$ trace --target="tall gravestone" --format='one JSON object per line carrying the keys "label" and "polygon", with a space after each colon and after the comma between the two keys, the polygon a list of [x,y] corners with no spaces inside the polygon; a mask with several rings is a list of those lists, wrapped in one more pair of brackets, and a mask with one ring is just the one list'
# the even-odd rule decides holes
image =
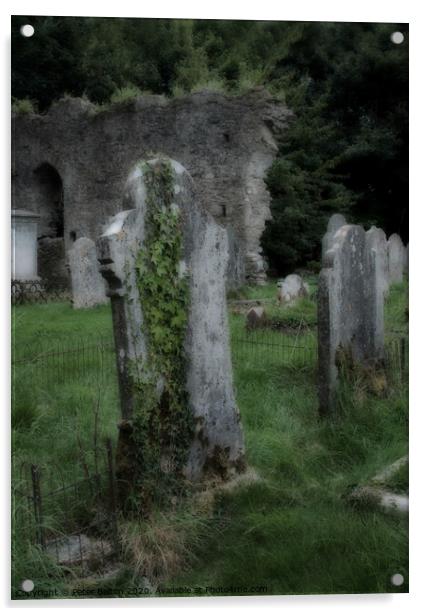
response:
{"label": "tall gravestone", "polygon": [[99,264],[97,258],[95,243],[88,238],[78,238],[68,252],[68,264],[70,273],[72,292],[72,301],[74,309],[89,308],[109,302],[106,293],[105,282],[99,270]]}
{"label": "tall gravestone", "polygon": [[374,351],[375,355],[382,356],[384,347],[384,304],[385,298],[389,290],[389,269],[386,234],[382,229],[372,226],[366,233],[366,249],[373,263],[375,280],[373,304],[372,308],[374,312],[374,328],[375,344]]}
{"label": "tall gravestone", "polygon": [[331,216],[328,222],[327,231],[323,237],[322,242],[322,258],[323,260],[327,251],[332,247],[334,235],[338,229],[347,224],[345,218],[342,214],[336,213]]}
{"label": "tall gravestone", "polygon": [[388,242],[389,275],[389,280],[390,284],[398,283],[402,282],[405,262],[405,249],[402,241],[399,235],[395,233],[390,236]]}
{"label": "tall gravestone", "polygon": [[388,248],[388,244],[385,232],[381,229],[374,226],[367,231],[366,236],[367,247],[370,251],[374,251],[377,266],[376,271],[378,288],[381,288],[385,296],[387,295],[389,288],[389,271]]}
{"label": "tall gravestone", "polygon": [[142,477],[148,478],[154,475],[159,486],[171,476],[180,476],[195,482],[211,474],[226,477],[244,467],[244,444],[239,412],[234,397],[227,317],[225,287],[228,258],[227,231],[195,203],[193,180],[181,164],[166,158],[159,158],[137,164],[129,176],[125,189],[123,211],[115,216],[97,244],[101,270],[108,283],[112,307],[122,412],[118,450],[130,455],[118,456],[118,474],[124,482],[127,471],[130,483],[136,467],[142,461]]}
{"label": "tall gravestone", "polygon": [[339,369],[345,361],[352,365],[364,365],[371,366],[383,360],[383,293],[379,286],[378,261],[378,251],[370,249],[364,228],[354,225],[344,225],[335,233],[332,247],[326,252],[319,278],[318,295],[318,328],[319,392],[320,412],[325,415],[335,408],[335,394],[338,383]]}

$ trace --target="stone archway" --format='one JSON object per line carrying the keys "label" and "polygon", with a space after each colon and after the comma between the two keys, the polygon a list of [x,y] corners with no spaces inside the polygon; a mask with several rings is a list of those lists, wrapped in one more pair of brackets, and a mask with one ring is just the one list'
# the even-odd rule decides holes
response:
{"label": "stone archway", "polygon": [[51,164],[44,162],[34,170],[35,182],[40,219],[39,234],[39,238],[47,237],[54,238],[64,238],[64,200],[63,183],[60,174]]}
{"label": "stone archway", "polygon": [[62,179],[57,169],[45,161],[34,170],[34,190],[37,202],[37,207],[40,217],[38,233],[38,271],[46,286],[47,290],[63,290],[69,288],[69,277],[66,265],[64,235],[64,192]]}

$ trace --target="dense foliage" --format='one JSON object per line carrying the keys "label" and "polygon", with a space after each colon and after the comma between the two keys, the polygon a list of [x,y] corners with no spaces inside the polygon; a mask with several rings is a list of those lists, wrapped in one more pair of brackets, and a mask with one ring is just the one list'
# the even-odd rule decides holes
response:
{"label": "dense foliage", "polygon": [[[319,242],[329,214],[337,210],[346,212],[350,220],[366,224],[377,223],[388,233],[399,232],[406,242],[408,231],[408,24],[270,22],[39,17],[12,17],[12,94],[24,112],[28,104],[22,106],[22,99],[32,100],[43,112],[54,99],[64,94],[85,95],[95,102],[102,103],[144,91],[176,96],[204,86],[237,93],[253,86],[263,85],[285,100],[294,112],[294,120],[282,143],[278,158],[271,169],[268,182],[273,198],[273,219],[266,229],[262,244],[271,264],[282,273],[319,257]],[[18,29],[22,23],[33,23],[36,34],[29,40],[21,36]],[[389,37],[396,29],[406,36],[402,45],[395,45]]]}

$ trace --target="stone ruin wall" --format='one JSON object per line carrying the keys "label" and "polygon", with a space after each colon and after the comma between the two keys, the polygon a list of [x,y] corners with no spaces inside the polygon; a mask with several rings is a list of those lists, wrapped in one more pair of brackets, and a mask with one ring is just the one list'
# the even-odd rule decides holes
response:
{"label": "stone ruin wall", "polygon": [[[201,92],[186,97],[168,100],[160,96],[145,96],[103,111],[83,99],[66,98],[55,103],[45,115],[20,115],[13,118],[12,185],[13,207],[31,210],[41,215],[38,237],[52,237],[59,212],[52,212],[52,208],[60,209],[59,199],[63,200],[63,234],[66,254],[75,239],[82,237],[97,238],[109,217],[120,210],[122,190],[130,169],[141,158],[160,153],[180,161],[193,177],[197,192],[197,199],[220,223],[231,226],[245,260],[246,276],[253,281],[260,281],[262,276],[260,240],[266,220],[270,218],[270,196],[263,180],[277,152],[277,137],[282,134],[291,112],[263,90],[255,90],[243,96],[233,97],[217,93]],[[50,183],[46,163],[58,174]]]}

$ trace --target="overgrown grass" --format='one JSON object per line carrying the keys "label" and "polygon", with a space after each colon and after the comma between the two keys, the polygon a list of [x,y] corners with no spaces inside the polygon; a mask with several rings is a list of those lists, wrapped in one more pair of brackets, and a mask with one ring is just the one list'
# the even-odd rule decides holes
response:
{"label": "overgrown grass", "polygon": [[[110,306],[86,310],[75,310],[67,304],[51,303],[17,307],[13,309],[13,351],[21,358],[38,354],[39,361],[14,365],[12,372],[12,486],[22,492],[31,494],[30,464],[36,464],[41,472],[43,491],[48,491],[85,478],[85,466],[93,469],[95,441],[100,448],[107,437],[116,438],[116,426],[119,415],[117,384],[115,374],[115,359],[112,351],[101,360],[107,364],[100,366],[100,355],[88,351],[90,341],[102,337],[113,337]],[[18,590],[23,579],[32,579],[40,590],[49,592],[55,588],[65,593],[66,575],[39,550],[29,544],[34,532],[32,512],[26,501],[15,494],[13,512],[16,522],[13,540],[13,563],[12,579],[14,592]],[[86,352],[78,360],[73,353],[66,353],[57,357],[53,353],[79,347],[84,341]],[[52,524],[64,523],[71,514],[69,510],[62,513]],[[24,530],[19,526],[28,523]]]}
{"label": "overgrown grass", "polygon": [[28,99],[20,99],[12,98],[12,102],[11,107],[12,112],[19,115],[23,115],[36,114],[37,112],[37,105],[32,100]]}
{"label": "overgrown grass", "polygon": [[143,94],[141,90],[137,87],[133,85],[128,86],[124,87],[117,90],[111,95],[110,99],[110,103],[114,105],[116,104],[120,104],[135,100],[135,99]]}
{"label": "overgrown grass", "polygon": [[[227,490],[213,485],[184,502],[171,504],[170,511],[157,512],[147,519],[121,522],[125,567],[114,582],[99,582],[97,587],[133,587],[145,576],[159,585],[199,587],[202,594],[221,594],[220,588],[238,588],[233,594],[253,594],[262,586],[271,594],[407,592],[408,586],[408,531],[406,518],[383,513],[370,506],[361,511],[353,508],[346,498],[355,485],[364,484],[385,467],[407,453],[408,390],[403,380],[391,384],[385,397],[377,397],[362,389],[354,396],[342,390],[340,416],[320,421],[317,413],[315,331],[270,332],[278,347],[242,344],[247,337],[244,315],[230,314],[230,324],[233,352],[235,388],[243,422],[249,468],[253,480],[237,482]],[[88,373],[85,379],[65,385],[53,384],[44,390],[32,386],[30,375],[20,374],[13,433],[15,461],[35,458],[75,470],[75,437],[77,432],[90,450],[94,408],[98,395]],[[15,308],[16,340],[34,342],[40,337],[67,339],[95,331],[111,334],[111,317],[107,308],[75,312],[63,304]],[[35,579],[42,588],[59,587],[64,597],[74,582],[36,550],[16,541],[14,555],[16,588],[23,578]],[[386,308],[387,329],[405,328],[406,283],[392,288]],[[115,434],[118,411],[117,395],[108,383],[101,391],[102,435]],[[276,309],[294,318],[314,319],[315,294],[290,309]],[[243,289],[240,294],[249,298],[275,296],[276,284],[274,280],[265,287]],[[390,580],[393,573],[402,573],[406,581],[401,587],[392,587]],[[300,346],[314,349],[304,356],[295,348]],[[284,355],[279,349],[283,343],[289,346]]]}
{"label": "overgrown grass", "polygon": [[[342,412],[337,419],[320,421],[317,414],[315,361],[302,368],[296,361],[284,363],[279,357],[274,361],[266,348],[253,359],[241,357],[235,366],[235,384],[243,421],[249,463],[260,475],[261,481],[235,489],[216,502],[216,512],[228,523],[197,553],[198,563],[189,572],[175,578],[174,584],[215,588],[244,587],[250,595],[250,589],[266,585],[270,594],[343,593],[407,591],[407,583],[398,589],[392,586],[390,579],[394,572],[401,572],[408,580],[408,532],[406,520],[381,513],[373,508],[359,512],[350,506],[345,497],[354,486],[365,483],[385,466],[407,453],[407,391],[405,387],[392,388],[389,398],[380,399],[363,392],[359,397],[342,399]],[[243,316],[232,315],[232,335],[240,335]],[[390,301],[400,305],[402,288],[392,290]],[[397,311],[391,305],[388,312]]]}
{"label": "overgrown grass", "polygon": [[[235,383],[243,419],[249,462],[264,480],[237,490],[216,504],[219,512],[229,523],[199,554],[198,564],[189,573],[176,579],[175,584],[216,588],[243,587],[248,589],[266,585],[269,593],[394,592],[390,581],[392,571],[401,571],[407,580],[407,526],[404,520],[389,517],[375,510],[356,512],[346,503],[345,496],[353,486],[363,483],[407,451],[407,390],[403,387],[393,387],[389,398],[381,399],[363,393],[356,398],[343,400],[342,414],[337,420],[320,422],[317,415],[315,367],[313,363],[301,370],[297,362],[285,366],[281,357],[274,362],[270,349],[258,350],[255,358],[240,356],[235,366]],[[387,313],[400,313],[404,301],[404,285],[391,291]],[[313,314],[311,300],[304,300],[291,310],[296,318]],[[232,315],[231,325],[234,338],[243,334],[243,316]],[[284,315],[287,309],[279,307]],[[302,339],[301,344],[310,343]]]}
{"label": "overgrown grass", "polygon": [[230,301],[235,300],[242,300],[273,299],[277,298],[277,280],[269,280],[266,284],[261,286],[249,285],[244,286],[237,289],[230,290],[228,293],[228,298]]}
{"label": "overgrown grass", "polygon": [[400,466],[388,477],[383,481],[378,482],[380,486],[381,486],[392,492],[404,494],[408,494],[409,488],[409,468],[408,461]]}
{"label": "overgrown grass", "polygon": [[385,326],[387,330],[395,331],[399,331],[404,333],[408,333],[408,282],[406,278],[402,283],[392,285],[389,291],[389,295],[385,305]]}
{"label": "overgrown grass", "polygon": [[91,336],[112,336],[112,318],[110,306],[106,305],[90,309],[74,310],[69,303],[53,303],[17,306],[13,308],[12,321],[13,350],[19,352],[22,345],[32,345],[43,344],[45,340],[64,341]]}

